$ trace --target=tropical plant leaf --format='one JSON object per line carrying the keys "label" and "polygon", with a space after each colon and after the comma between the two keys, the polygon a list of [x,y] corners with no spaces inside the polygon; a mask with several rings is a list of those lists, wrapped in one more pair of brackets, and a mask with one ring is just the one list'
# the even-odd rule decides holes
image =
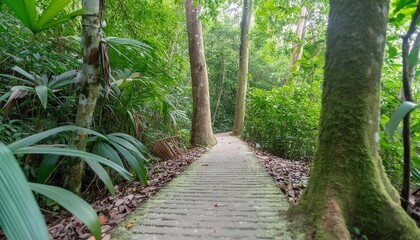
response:
{"label": "tropical plant leaf", "polygon": [[72,157],[76,157],[80,158],[84,160],[89,160],[97,162],[107,166],[115,170],[122,176],[128,180],[131,179],[131,174],[122,167],[109,160],[97,155],[89,153],[74,149],[58,147],[44,146],[39,145],[39,146],[19,148],[19,149],[13,151],[14,154],[53,154]]}
{"label": "tropical plant leaf", "polygon": [[55,19],[50,21],[46,24],[42,26],[39,27],[39,31],[42,31],[54,26],[68,21],[78,16],[82,15],[83,11],[84,10],[80,9],[78,10],[77,10],[68,14],[63,15]]}
{"label": "tropical plant leaf", "polygon": [[97,162],[89,160],[90,159],[83,159],[90,167],[95,173],[102,181],[108,189],[112,196],[113,195],[115,194],[115,191],[114,186],[110,177],[106,170]]}
{"label": "tropical plant leaf", "polygon": [[54,78],[53,80],[49,82],[48,87],[52,89],[55,89],[75,82],[75,80],[77,72],[76,70],[69,70],[71,71],[67,71]]}
{"label": "tropical plant leaf", "polygon": [[416,2],[416,0],[398,0],[396,3],[395,8],[393,12],[394,14],[401,10],[401,9],[406,7],[407,6]]}
{"label": "tropical plant leaf", "polygon": [[406,115],[415,109],[418,105],[411,102],[406,101],[399,105],[392,115],[391,116],[389,121],[385,126],[385,134],[390,138],[392,138],[393,134],[396,130],[397,129],[399,124]]}
{"label": "tropical plant leaf", "polygon": [[17,141],[8,145],[12,152],[20,148],[27,147],[32,145],[44,139],[61,132],[68,131],[82,131],[88,134],[94,135],[105,139],[107,138],[103,135],[95,131],[88,129],[75,126],[69,126],[71,125],[67,126],[63,126],[55,128],[36,134],[30,136]]}
{"label": "tropical plant leaf", "polygon": [[36,81],[35,77],[31,74],[27,72],[21,68],[17,66],[13,66],[15,67],[12,67],[12,70],[17,72],[29,79],[35,82]]}
{"label": "tropical plant leaf", "polygon": [[135,172],[140,181],[145,185],[147,185],[147,171],[145,167],[144,161],[141,161],[141,159],[137,159],[132,153],[116,142],[112,141],[110,141],[111,143],[118,151],[124,158]]}
{"label": "tropical plant leaf", "polygon": [[112,134],[109,134],[108,137],[109,140],[117,143],[134,153],[135,155],[140,156],[143,158],[144,158],[143,154],[140,151],[135,145],[123,138],[116,136]]}
{"label": "tropical plant leaf", "polygon": [[112,161],[118,165],[123,167],[123,164],[121,159],[118,154],[111,146],[106,143],[105,143],[102,141],[99,141],[95,142],[92,148],[92,153],[103,157],[108,159]]}
{"label": "tropical plant leaf", "polygon": [[4,0],[4,1],[11,9],[22,23],[31,30],[35,28],[37,15],[36,10],[35,0]]}
{"label": "tropical plant leaf", "polygon": [[49,239],[48,232],[45,222],[34,197],[29,187],[26,179],[17,161],[10,150],[4,144],[0,143],[0,187],[1,191],[0,198],[0,225],[8,238],[9,239]]}
{"label": "tropical plant leaf", "polygon": [[[87,203],[82,199],[73,193],[67,190],[57,187],[53,186],[34,183],[29,183],[30,188],[34,191],[43,195],[55,201],[66,209],[82,221],[89,228],[96,239],[101,239],[101,227],[98,216],[96,214],[95,210]],[[48,236],[44,239],[48,239]],[[29,237],[25,239],[30,239]],[[18,226],[19,229],[21,226]]]}
{"label": "tropical plant leaf", "polygon": [[48,7],[46,8],[40,16],[37,22],[37,27],[40,28],[45,25],[50,21],[56,16],[60,13],[60,11],[64,9],[70,2],[70,0],[52,0]]}
{"label": "tropical plant leaf", "polygon": [[46,183],[46,182],[49,178],[56,167],[57,165],[57,163],[61,156],[59,155],[52,155],[48,154],[44,156],[44,158],[40,164],[37,171],[36,178],[36,182],[39,183]]}
{"label": "tropical plant leaf", "polygon": [[41,104],[42,105],[44,109],[46,109],[48,100],[48,87],[44,86],[36,86],[35,89],[37,95],[40,100]]}

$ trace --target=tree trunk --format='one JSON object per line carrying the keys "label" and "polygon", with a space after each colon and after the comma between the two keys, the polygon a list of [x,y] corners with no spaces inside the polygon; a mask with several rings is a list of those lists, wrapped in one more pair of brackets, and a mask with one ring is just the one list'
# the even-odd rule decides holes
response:
{"label": "tree trunk", "polygon": [[[420,15],[420,1],[417,6],[415,14],[413,15],[409,30],[406,35],[402,37],[403,42],[402,43],[403,80],[403,88],[405,101],[413,102],[413,99],[411,91],[411,84],[415,75],[415,69],[416,63],[409,61],[410,48],[410,44],[409,40],[414,33],[416,29],[415,28],[417,21]],[[403,124],[403,133],[402,131],[403,139],[404,156],[403,179],[403,184],[401,194],[401,204],[404,210],[407,211],[409,203],[410,189],[411,163],[411,140],[410,117],[410,112],[404,117]],[[418,53],[418,37],[416,37],[415,45],[417,44],[412,50],[413,54]]]}
{"label": "tree trunk", "polygon": [[185,0],[187,23],[188,40],[190,64],[191,71],[193,104],[191,137],[190,141],[191,145],[210,146],[214,145],[216,141],[213,135],[213,132],[211,124],[210,101],[209,96],[209,88],[207,70],[205,59],[203,42],[201,25],[199,18],[201,7],[192,4],[192,0]]}
{"label": "tree trunk", "polygon": [[227,59],[225,56],[223,63],[223,68],[222,77],[220,85],[220,89],[218,93],[216,105],[213,116],[213,124],[215,123],[216,119],[220,104],[222,95],[223,94],[225,78],[226,74],[226,71]]}
{"label": "tree trunk", "polygon": [[253,0],[244,0],[243,5],[243,11],[241,23],[241,38],[240,51],[239,66],[238,75],[237,90],[235,110],[235,114],[233,131],[233,135],[238,136],[240,135],[243,129],[245,116],[245,104],[247,88],[248,65],[249,51],[249,31],[251,23],[251,19],[253,6]]}
{"label": "tree trunk", "polygon": [[296,224],[303,223],[302,227],[307,233],[309,238],[324,239],[350,239],[355,227],[370,239],[417,239],[420,233],[415,223],[400,207],[398,192],[394,189],[386,175],[378,153],[379,133],[379,98],[381,69],[383,58],[389,1],[385,0],[372,1],[330,0],[330,11],[327,35],[327,47],[321,113],[317,149],[312,164],[311,176],[308,185],[298,205],[290,209],[290,215]]}
{"label": "tree trunk", "polygon": [[[303,49],[304,45],[300,41],[304,39],[308,20],[309,22],[309,13],[306,7],[304,6],[303,6],[299,15],[300,15],[300,19],[296,26],[296,30],[295,34],[296,38],[299,42],[293,44],[292,51],[291,55],[290,68],[293,68],[298,60],[301,59],[303,53]],[[300,69],[300,64],[296,65],[296,69]]]}
{"label": "tree trunk", "polygon": [[[83,55],[83,64],[81,72],[81,83],[76,118],[74,123],[78,126],[88,128],[91,126],[94,111],[99,94],[99,45],[101,37],[100,30],[100,0],[83,0],[83,12],[82,21],[83,31],[82,35]],[[84,161],[77,159],[71,159],[66,163],[65,170],[64,186],[71,191],[78,194],[80,193],[81,186],[84,173]],[[86,151],[86,142],[87,134],[78,131],[73,133],[73,143],[78,150]]]}

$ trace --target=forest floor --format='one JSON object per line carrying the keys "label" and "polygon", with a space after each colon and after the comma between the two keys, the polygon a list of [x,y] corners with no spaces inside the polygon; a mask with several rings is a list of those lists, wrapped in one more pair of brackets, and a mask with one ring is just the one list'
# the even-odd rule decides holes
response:
{"label": "forest floor", "polygon": [[[106,189],[101,188],[97,191],[93,191],[85,193],[87,199],[98,214],[102,228],[102,235],[105,240],[110,238],[109,233],[115,226],[123,221],[127,215],[137,208],[144,202],[155,194],[176,176],[182,172],[189,165],[204,153],[206,149],[198,148],[194,148],[188,150],[184,155],[176,159],[156,162],[148,166],[148,186],[144,187],[139,181],[129,182],[121,182],[115,186],[115,196],[110,196]],[[83,223],[73,216],[69,216],[69,212],[63,211],[56,213],[44,210],[43,212],[47,222],[51,239],[69,240],[78,239],[85,239],[94,240],[89,231]]]}
{"label": "forest floor", "polygon": [[[88,200],[99,216],[102,227],[102,234],[105,240],[110,239],[110,232],[114,229],[116,225],[122,222],[126,217],[130,213],[155,194],[176,176],[186,169],[187,167],[204,153],[205,149],[195,148],[187,151],[182,157],[173,160],[159,161],[154,163],[149,166],[148,179],[149,186],[145,187],[139,182],[122,182],[115,186],[117,193],[113,196],[109,196],[105,189],[86,193],[90,198]],[[249,146],[266,169],[279,187],[286,196],[289,203],[294,204],[298,201],[306,186],[309,178],[309,162],[305,161],[293,161],[281,158],[259,150],[255,148],[253,144],[249,144]],[[67,211],[48,211],[44,209],[43,212],[47,222],[51,238],[56,239],[70,240],[77,239],[86,239],[93,240],[89,231],[78,219],[72,216]],[[410,200],[413,207],[414,215],[417,216],[417,221],[420,225],[420,188],[412,196]],[[0,239],[5,239],[4,235],[0,232]]]}
{"label": "forest floor", "polygon": [[[145,188],[140,182],[123,182],[116,186],[116,192],[115,196],[108,196],[105,188],[100,192],[94,193],[90,193],[93,197],[89,200],[99,216],[102,227],[102,231],[103,239],[109,239],[111,230],[113,230],[117,224],[121,223],[128,215],[156,193],[189,165],[202,155],[205,150],[199,148],[191,149],[183,156],[177,159],[156,162],[149,166],[148,178],[149,186]],[[288,160],[257,150],[250,144],[249,146],[286,196],[289,203],[293,204],[297,202],[305,187],[309,176],[309,162]],[[54,239],[71,240],[76,239],[88,239],[92,236],[89,231],[77,218],[70,216],[68,212],[64,211],[56,213],[43,211],[47,220],[51,238]]]}

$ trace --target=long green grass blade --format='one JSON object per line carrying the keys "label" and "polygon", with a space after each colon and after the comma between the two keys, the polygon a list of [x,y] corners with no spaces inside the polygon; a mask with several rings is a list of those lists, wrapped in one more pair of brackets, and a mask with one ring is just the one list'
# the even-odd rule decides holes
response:
{"label": "long green grass blade", "polygon": [[44,109],[48,108],[47,107],[48,99],[48,87],[44,86],[36,86],[35,89],[35,91]]}
{"label": "long green grass blade", "polygon": [[44,139],[61,132],[68,131],[80,131],[106,139],[107,138],[103,135],[95,131],[88,129],[70,125],[68,126],[63,126],[52,129],[36,134],[30,136],[17,141],[8,145],[12,152],[20,148],[27,147],[32,145]]}
{"label": "long green grass blade", "polygon": [[63,148],[59,147],[43,146],[39,145],[39,146],[20,148],[12,152],[15,154],[52,154],[65,156],[76,157],[83,159],[97,162],[107,166],[115,170],[122,176],[127,179],[131,179],[131,174],[122,167],[109,160],[94,154],[89,153],[81,151],[75,149]]}
{"label": "long green grass blade", "polygon": [[398,127],[399,123],[402,121],[405,116],[416,108],[417,108],[417,104],[415,104],[411,102],[406,101],[399,105],[392,115],[391,116],[389,121],[385,126],[385,133],[391,140],[394,133]]}
{"label": "long green grass blade", "polygon": [[55,201],[77,217],[89,228],[97,240],[101,239],[101,228],[99,220],[94,209],[87,203],[82,199],[73,193],[67,190],[58,187],[40,184],[33,183],[29,183],[30,188],[34,191],[43,195]]}
{"label": "long green grass blade", "polygon": [[4,144],[0,143],[0,187],[1,191],[0,198],[0,225],[8,239],[34,239],[47,240],[49,239],[48,232],[45,222],[33,195],[29,188],[28,183],[19,165],[11,152]]}

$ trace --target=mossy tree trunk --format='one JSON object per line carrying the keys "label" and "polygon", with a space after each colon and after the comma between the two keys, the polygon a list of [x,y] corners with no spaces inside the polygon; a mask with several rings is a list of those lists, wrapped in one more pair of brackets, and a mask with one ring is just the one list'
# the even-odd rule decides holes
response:
{"label": "mossy tree trunk", "polygon": [[[83,12],[82,21],[83,31],[82,36],[83,58],[83,64],[81,72],[81,80],[77,112],[75,122],[77,126],[88,128],[91,126],[94,111],[99,94],[100,85],[99,84],[99,46],[101,38],[100,27],[100,0],[82,0]],[[80,194],[80,191],[84,173],[84,161],[77,159],[70,159],[66,162],[65,170],[64,187],[75,193]],[[86,151],[86,141],[87,135],[82,132],[74,132],[72,141],[78,150]]]}
{"label": "mossy tree trunk", "polygon": [[253,0],[243,0],[243,10],[241,24],[241,36],[239,64],[236,99],[235,110],[234,124],[232,133],[236,136],[240,135],[244,127],[245,111],[246,104],[245,104],[247,88],[248,67],[249,51],[249,31],[251,23],[251,19],[253,6]]}
{"label": "mossy tree trunk", "polygon": [[308,230],[308,238],[325,239],[350,239],[355,227],[370,239],[418,239],[420,232],[415,223],[401,208],[398,193],[389,182],[378,154],[379,130],[379,101],[380,81],[389,5],[387,0],[368,1],[360,0],[330,0],[330,9],[327,36],[327,47],[322,100],[322,106],[317,149],[313,162],[310,180],[302,198],[297,205],[289,211],[294,223],[305,223],[303,229]]}
{"label": "mossy tree trunk", "polygon": [[204,51],[202,32],[201,24],[199,18],[201,7],[194,5],[192,0],[185,0],[187,23],[188,40],[190,64],[191,71],[193,104],[191,137],[190,142],[192,146],[213,146],[216,142],[213,133],[211,122],[210,102],[208,77]]}

